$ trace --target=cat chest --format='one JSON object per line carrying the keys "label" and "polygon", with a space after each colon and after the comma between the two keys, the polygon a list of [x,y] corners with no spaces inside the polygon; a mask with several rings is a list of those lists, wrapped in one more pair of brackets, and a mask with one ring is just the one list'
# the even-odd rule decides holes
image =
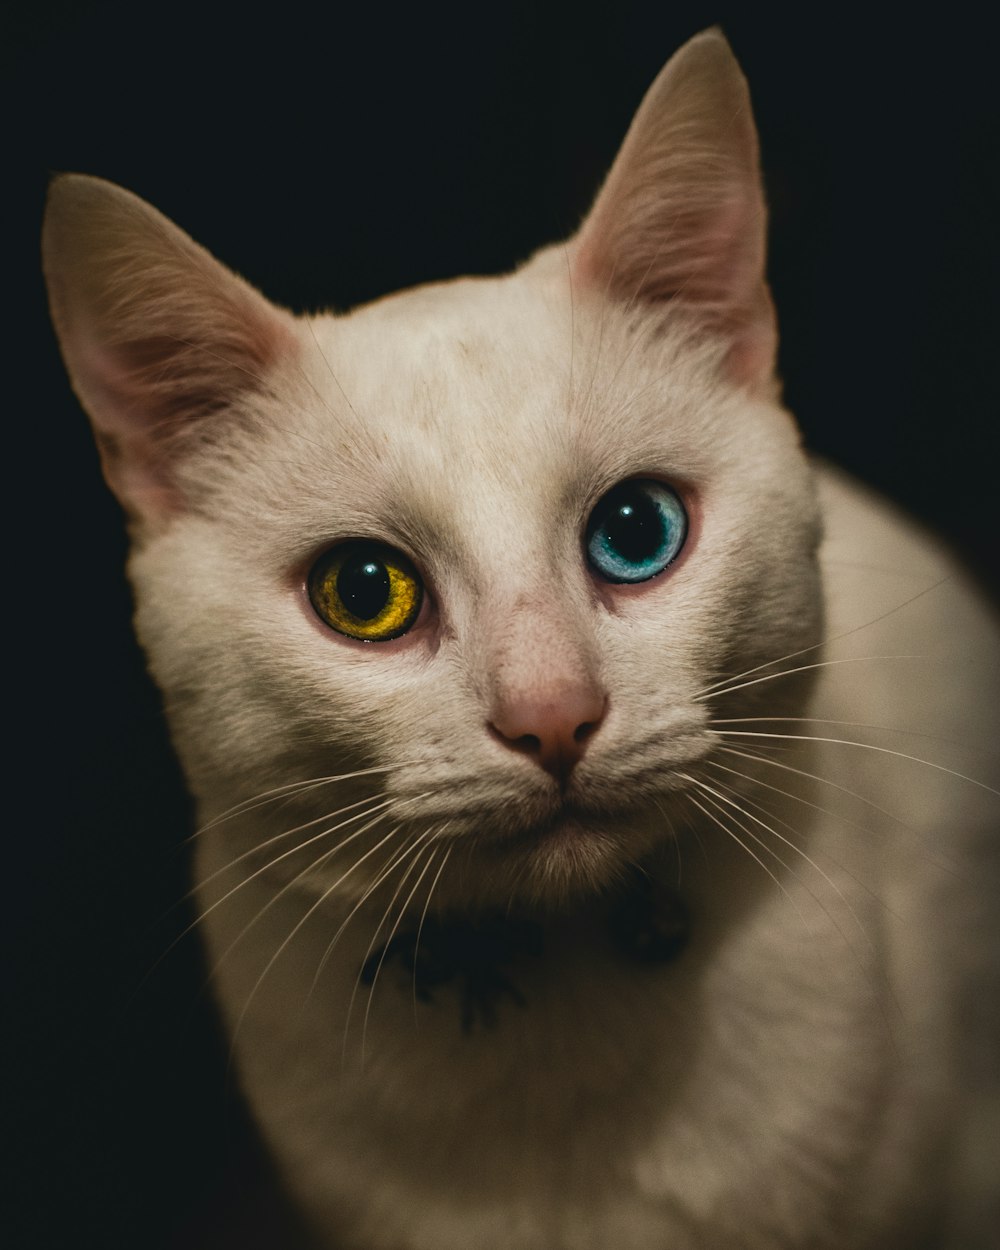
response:
{"label": "cat chest", "polygon": [[542,1211],[614,1208],[623,1187],[659,1213],[695,1200],[712,1208],[758,1189],[769,1168],[789,1193],[796,1173],[826,1172],[834,1185],[856,1170],[872,1136],[867,1128],[883,1077],[883,1047],[848,990],[804,976],[798,997],[788,997],[789,949],[785,942],[782,994],[770,992],[765,970],[776,965],[767,950],[708,961],[696,940],[674,958],[646,964],[624,956],[603,934],[567,932],[538,944],[530,933],[502,957],[456,968],[439,949],[430,967],[416,968],[404,947],[368,949],[369,941],[344,942],[315,987],[294,986],[294,967],[255,1003],[254,1045],[241,1052],[246,1087],[288,1156],[319,1191],[394,1184],[428,1193],[465,1193],[478,1202],[528,1203]]}

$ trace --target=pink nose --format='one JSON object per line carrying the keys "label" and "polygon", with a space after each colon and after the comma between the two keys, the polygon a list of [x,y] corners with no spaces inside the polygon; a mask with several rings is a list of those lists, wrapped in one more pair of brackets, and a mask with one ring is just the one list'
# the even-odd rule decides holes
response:
{"label": "pink nose", "polygon": [[607,701],[603,691],[586,684],[557,691],[551,690],[504,700],[495,709],[489,728],[497,739],[511,749],[529,756],[561,784],[565,784],[572,770],[582,757],[588,742],[603,721],[607,708]]}

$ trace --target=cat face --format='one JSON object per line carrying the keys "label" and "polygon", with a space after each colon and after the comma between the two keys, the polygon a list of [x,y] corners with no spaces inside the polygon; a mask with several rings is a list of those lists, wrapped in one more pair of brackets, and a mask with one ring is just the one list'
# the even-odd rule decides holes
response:
{"label": "cat face", "polygon": [[[745,86],[720,35],[706,34],[681,51],[652,87],[589,219],[571,243],[545,250],[510,277],[452,282],[395,296],[345,316],[297,320],[271,306],[138,200],[97,180],[68,177],[53,186],[45,255],[56,323],[76,387],[95,424],[109,480],[131,514],[138,629],[167,702],[177,748],[206,819],[278,786],[339,776],[333,813],[328,785],[298,788],[224,827],[236,845],[338,818],[366,861],[342,884],[343,862],[318,863],[307,888],[358,891],[380,870],[379,846],[401,839],[448,854],[463,897],[555,899],[600,888],[667,838],[682,813],[686,769],[710,752],[711,684],[816,642],[819,628],[814,557],[818,533],[809,475],[792,422],[774,398],[772,318],[763,279],[763,214]],[[369,641],[337,626],[376,619],[393,559],[415,591],[391,636]],[[673,551],[635,538],[636,508]],[[358,585],[362,614],[330,615]],[[619,525],[617,546],[600,527]]]}

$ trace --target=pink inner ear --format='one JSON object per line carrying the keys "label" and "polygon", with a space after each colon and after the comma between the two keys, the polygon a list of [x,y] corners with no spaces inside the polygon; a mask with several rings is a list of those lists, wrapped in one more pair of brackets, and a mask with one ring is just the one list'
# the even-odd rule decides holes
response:
{"label": "pink inner ear", "polygon": [[43,259],[53,316],[73,385],[92,421],[110,486],[136,517],[153,520],[183,505],[176,485],[178,460],[195,441],[185,435],[203,421],[220,420],[251,391],[267,386],[267,377],[278,358],[296,350],[298,341],[292,317],[269,303],[153,209],[123,188],[83,175],[65,175],[52,183],[43,231]]}
{"label": "pink inner ear", "polygon": [[76,360],[78,376],[86,380],[88,405],[95,414],[95,435],[107,483],[130,512],[139,516],[162,517],[178,511],[181,502],[178,492],[171,484],[164,438],[170,427],[160,399],[145,375],[153,361],[148,352],[140,351],[146,367],[129,365],[130,345],[114,348],[90,340],[81,345]]}
{"label": "pink inner ear", "polygon": [[759,176],[757,143],[746,85],[727,44],[718,32],[706,32],[683,47],[661,72],[640,107],[605,184],[578,236],[576,274],[582,285],[626,303],[639,302],[685,311],[707,334],[728,341],[728,368],[741,383],[770,379],[776,335],[764,274],[765,211]]}
{"label": "pink inner ear", "polygon": [[220,318],[211,326],[216,338],[203,343],[168,334],[152,334],[114,343],[101,342],[88,332],[76,341],[75,376],[85,390],[107,481],[126,508],[135,515],[156,519],[178,512],[184,504],[174,480],[173,466],[187,443],[185,432],[237,402],[240,395],[264,383],[265,375],[279,354],[292,348],[295,339],[277,313],[266,325],[253,308],[240,323],[230,309],[229,326]]}
{"label": "pink inner ear", "polygon": [[685,308],[710,331],[731,339],[729,361],[734,379],[744,383],[770,370],[775,346],[773,311],[762,276],[762,250],[760,214],[736,186],[721,202],[710,209],[682,208],[658,218],[641,219],[641,229],[630,233],[626,222],[603,220],[584,234],[575,269],[581,281],[627,303],[672,304]]}
{"label": "pink inner ear", "polygon": [[[142,413],[142,424],[155,431],[160,428],[191,423],[226,406],[235,394],[252,384],[254,374],[226,385],[231,374],[244,368],[239,359],[221,359],[207,347],[201,347],[164,336],[139,339],[96,351],[103,360],[103,383],[109,407],[119,409],[119,420],[135,425],[137,413]],[[266,368],[270,361],[262,358],[254,362],[260,370]]]}
{"label": "pink inner ear", "polygon": [[183,501],[179,492],[163,469],[162,461],[154,454],[150,445],[124,437],[118,438],[109,433],[96,432],[96,439],[105,478],[109,486],[132,516],[162,521],[182,511]]}
{"label": "pink inner ear", "polygon": [[[650,293],[650,298],[677,299],[728,326],[746,304],[754,278],[747,235],[749,214],[744,200],[734,196],[708,213],[693,211],[675,219],[661,245],[663,252],[675,263],[675,272],[667,263],[658,277],[661,289]],[[657,267],[653,262],[650,269],[655,275]]]}
{"label": "pink inner ear", "polygon": [[760,294],[760,310],[757,316],[733,332],[726,362],[727,370],[732,380],[741,385],[750,385],[770,382],[774,372],[778,338],[773,306],[767,289],[762,287]]}
{"label": "pink inner ear", "polygon": [[690,215],[673,219],[673,231],[650,236],[631,255],[621,256],[615,269],[608,270],[608,261],[616,252],[601,251],[602,240],[591,237],[578,255],[576,274],[584,283],[626,303],[674,305],[687,310],[708,332],[728,340],[726,367],[732,380],[742,385],[769,379],[773,368],[777,339],[773,307],[765,284],[760,277],[760,263],[751,228],[749,243],[745,226],[748,216],[745,205],[734,200],[706,221]]}

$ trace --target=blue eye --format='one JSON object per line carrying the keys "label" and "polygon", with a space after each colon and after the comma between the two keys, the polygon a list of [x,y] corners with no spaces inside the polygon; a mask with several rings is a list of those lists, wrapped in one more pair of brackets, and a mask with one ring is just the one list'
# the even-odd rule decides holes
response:
{"label": "blue eye", "polygon": [[612,582],[639,582],[650,579],[665,569],[677,556],[684,544],[688,525],[686,513],[677,493],[659,481],[640,479],[622,482],[602,497],[593,510],[586,531],[586,549],[589,563],[601,577]]}

